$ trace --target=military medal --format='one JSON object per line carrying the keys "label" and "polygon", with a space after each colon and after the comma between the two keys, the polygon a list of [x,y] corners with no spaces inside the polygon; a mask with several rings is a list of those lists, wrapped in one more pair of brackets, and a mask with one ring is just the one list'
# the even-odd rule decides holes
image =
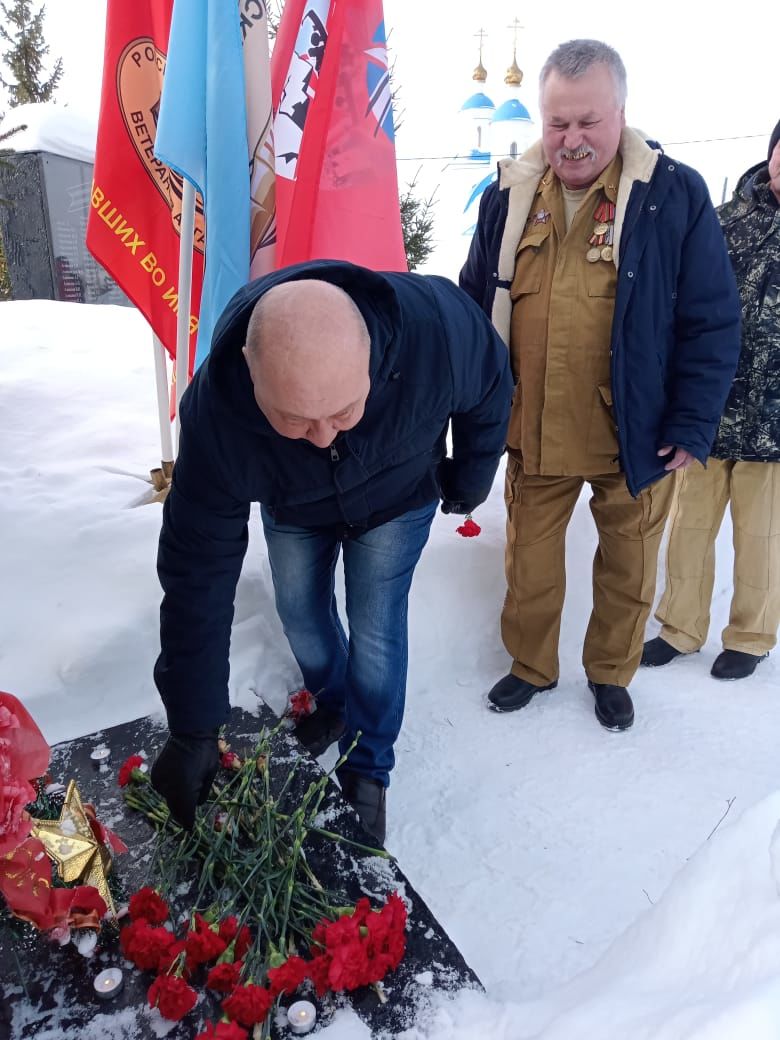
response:
{"label": "military medal", "polygon": [[607,199],[603,199],[597,206],[594,212],[594,226],[588,241],[590,248],[586,254],[586,260],[590,263],[595,263],[599,260],[612,261],[613,255],[615,205]]}

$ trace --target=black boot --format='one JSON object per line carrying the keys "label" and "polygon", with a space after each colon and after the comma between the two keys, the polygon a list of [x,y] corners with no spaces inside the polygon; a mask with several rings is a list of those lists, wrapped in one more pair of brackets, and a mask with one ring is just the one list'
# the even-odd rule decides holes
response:
{"label": "black boot", "polygon": [[646,667],[658,667],[666,665],[677,657],[682,656],[684,652],[677,649],[659,636],[644,643],[640,664]]}
{"label": "black boot", "polygon": [[489,707],[495,712],[505,712],[517,710],[526,706],[536,693],[553,689],[557,686],[557,680],[546,686],[536,686],[525,680],[509,674],[497,682],[488,693]]}
{"label": "black boot", "polygon": [[595,698],[595,713],[598,720],[605,728],[612,730],[624,730],[630,727],[634,721],[634,713],[633,704],[628,691],[625,687],[609,684],[599,684],[588,680],[588,685]]}
{"label": "black boot", "polygon": [[355,810],[365,831],[381,845],[384,845],[386,832],[386,788],[379,781],[366,777],[342,767],[336,773],[344,798]]}
{"label": "black boot", "polygon": [[720,680],[736,680],[746,678],[753,674],[759,662],[769,655],[768,654],[758,655],[732,650],[724,650],[718,656],[712,666],[711,675]]}
{"label": "black boot", "polygon": [[293,730],[294,734],[310,754],[316,758],[321,755],[344,734],[346,727],[345,721],[342,715],[322,704],[311,714],[306,716],[300,720]]}

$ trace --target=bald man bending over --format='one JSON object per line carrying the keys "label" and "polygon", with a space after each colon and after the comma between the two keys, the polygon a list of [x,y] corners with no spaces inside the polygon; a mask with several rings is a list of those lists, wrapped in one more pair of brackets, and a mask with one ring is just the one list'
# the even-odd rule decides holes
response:
{"label": "bald man bending over", "polygon": [[[487,497],[503,450],[513,389],[505,346],[477,305],[447,279],[409,274],[378,274],[343,262],[319,261],[280,270],[245,287],[230,302],[215,331],[210,356],[197,372],[182,402],[180,446],[160,537],[158,571],[165,594],[161,609],[161,649],[154,676],[167,712],[170,736],[152,769],[152,780],[180,822],[192,827],[196,806],[205,800],[218,766],[216,732],[228,717],[229,645],[236,587],[247,546],[250,503],[259,501],[278,613],[305,685],[316,697],[316,711],[298,724],[295,734],[315,757],[337,741],[344,752],[359,731],[361,740],[337,775],[345,798],[353,805],[372,838],[385,841],[385,796],[404,709],[407,665],[407,604],[412,578],[439,501],[443,512],[468,513]],[[334,590],[335,566],[343,555],[348,636],[339,617]],[[452,457],[447,457],[446,434],[451,424]]]}

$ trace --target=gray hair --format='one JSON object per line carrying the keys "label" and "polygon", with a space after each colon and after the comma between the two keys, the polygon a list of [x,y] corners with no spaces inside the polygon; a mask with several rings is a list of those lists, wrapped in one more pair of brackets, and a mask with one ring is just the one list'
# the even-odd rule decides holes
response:
{"label": "gray hair", "polygon": [[620,108],[625,105],[627,94],[627,79],[625,67],[621,58],[615,49],[600,41],[589,39],[577,39],[560,44],[548,57],[542,68],[539,79],[540,94],[542,93],[545,83],[551,72],[556,71],[563,77],[576,80],[596,64],[604,64],[611,72],[615,86],[617,101]]}

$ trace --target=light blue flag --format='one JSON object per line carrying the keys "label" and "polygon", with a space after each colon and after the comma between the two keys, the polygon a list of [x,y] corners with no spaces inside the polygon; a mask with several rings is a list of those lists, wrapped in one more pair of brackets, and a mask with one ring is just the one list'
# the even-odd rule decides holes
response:
{"label": "light blue flag", "polygon": [[206,226],[205,268],[196,349],[195,368],[208,356],[214,325],[231,296],[249,280],[250,195],[242,36],[237,3],[223,0],[175,0],[154,152],[159,159],[193,183],[204,199]]}

